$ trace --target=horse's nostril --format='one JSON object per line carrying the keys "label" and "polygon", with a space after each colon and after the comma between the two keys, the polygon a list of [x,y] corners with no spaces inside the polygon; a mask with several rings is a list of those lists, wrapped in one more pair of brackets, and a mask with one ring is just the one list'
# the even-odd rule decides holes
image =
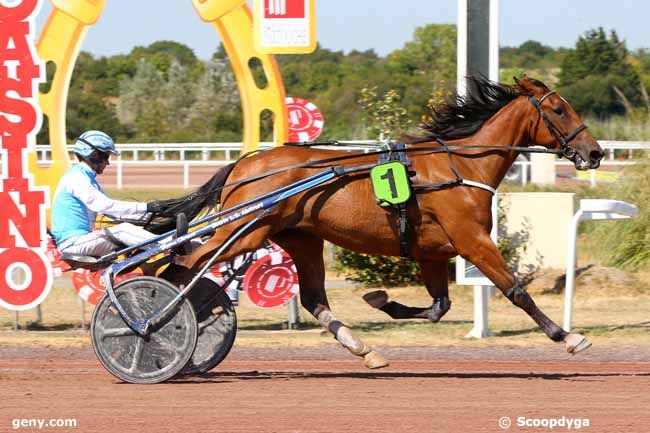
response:
{"label": "horse's nostril", "polygon": [[596,162],[600,161],[603,157],[604,156],[604,152],[601,150],[592,150],[589,155],[590,159],[592,162]]}

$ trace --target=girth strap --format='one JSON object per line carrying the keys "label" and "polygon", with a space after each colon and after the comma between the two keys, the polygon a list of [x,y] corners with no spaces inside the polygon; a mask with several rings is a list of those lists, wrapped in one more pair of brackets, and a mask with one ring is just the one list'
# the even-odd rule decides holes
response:
{"label": "girth strap", "polygon": [[399,225],[400,247],[400,256],[404,258],[409,258],[409,245],[408,226],[407,207],[407,203],[403,203],[397,206]]}
{"label": "girth strap", "polygon": [[[408,229],[409,227],[407,213],[408,202],[393,205],[397,213],[398,219],[398,226],[400,242],[400,256],[404,258],[409,258],[409,242]],[[379,162],[384,163],[392,161],[398,161],[408,167],[409,163],[405,150],[406,149],[406,145],[402,143],[387,143],[388,153],[379,153]]]}

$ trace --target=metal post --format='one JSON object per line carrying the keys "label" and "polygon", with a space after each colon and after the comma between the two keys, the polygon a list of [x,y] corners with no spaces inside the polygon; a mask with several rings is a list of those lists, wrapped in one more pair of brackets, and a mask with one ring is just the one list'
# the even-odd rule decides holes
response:
{"label": "metal post", "polygon": [[297,300],[298,296],[295,296],[289,300],[288,305],[289,310],[288,325],[288,329],[297,329],[299,322],[299,313]]}
{"label": "metal post", "polygon": [[530,162],[526,161],[521,164],[522,169],[522,179],[521,177],[522,183],[521,181],[522,186],[526,186],[527,184],[528,169],[529,163]]}
{"label": "metal post", "polygon": [[118,161],[117,164],[117,181],[116,179],[117,185],[117,189],[122,189],[123,185],[123,165],[122,161]]}
{"label": "metal post", "polygon": [[39,325],[42,321],[42,314],[41,305],[39,304],[35,309],[36,314],[36,318],[35,323],[39,323]]}
{"label": "metal post", "polygon": [[185,189],[189,189],[189,162],[185,161],[183,165],[183,185]]}
{"label": "metal post", "polygon": [[81,306],[81,328],[84,329],[86,328],[85,321],[85,301],[81,298],[79,298]]}
{"label": "metal post", "polygon": [[563,329],[569,333],[571,329],[572,313],[572,304],[575,282],[576,252],[577,227],[583,212],[581,209],[573,216],[569,229],[569,235],[567,255],[567,266],[565,286],[565,302],[563,322]]}
{"label": "metal post", "polygon": [[19,320],[19,312],[17,311],[15,311],[14,324],[14,330],[18,330],[20,329]]}
{"label": "metal post", "polygon": [[491,335],[488,328],[488,314],[487,301],[491,291],[490,286],[475,285],[474,288],[474,326],[464,338],[484,338]]}

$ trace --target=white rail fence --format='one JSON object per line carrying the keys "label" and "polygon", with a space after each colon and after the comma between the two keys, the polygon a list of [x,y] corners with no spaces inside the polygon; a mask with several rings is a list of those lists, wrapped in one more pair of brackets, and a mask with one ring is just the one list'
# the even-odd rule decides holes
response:
{"label": "white rail fence", "polygon": [[[116,145],[121,154],[110,162],[116,168],[116,187],[121,190],[124,186],[124,173],[132,167],[182,167],[182,188],[190,188],[190,175],[193,168],[204,167],[216,167],[236,160],[241,154],[241,143],[139,143],[137,144],[122,144]],[[605,167],[618,167],[636,164],[639,160],[634,157],[634,151],[645,151],[650,150],[650,142],[630,141],[600,141],[601,145],[606,152],[606,156],[601,165]],[[527,160],[517,160],[514,165],[520,167],[520,172],[516,177],[518,182],[525,185],[528,181],[531,169],[531,162]],[[51,150],[49,145],[37,145],[36,149],[39,163],[46,166],[51,164]],[[348,141],[348,143],[357,143],[359,147],[340,147],[344,150],[360,150],[369,151],[375,149],[367,144],[375,143],[370,141]],[[558,168],[564,166],[574,166],[571,162],[558,159],[555,163]],[[594,185],[596,184],[596,174],[592,169],[589,181]],[[260,148],[265,149],[274,146],[271,142],[260,143]],[[71,144],[68,148],[73,162],[72,147]]]}

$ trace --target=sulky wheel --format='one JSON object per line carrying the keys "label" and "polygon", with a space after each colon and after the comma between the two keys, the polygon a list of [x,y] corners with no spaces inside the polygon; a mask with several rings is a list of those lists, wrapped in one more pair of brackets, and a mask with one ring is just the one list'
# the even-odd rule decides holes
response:
{"label": "sulky wheel", "polygon": [[[90,332],[94,350],[98,358],[106,370],[123,381],[142,384],[157,383],[164,381],[175,375],[185,366],[192,355],[197,342],[198,330],[195,312],[190,302],[183,298],[169,314],[144,337],[138,335],[124,322],[106,294],[96,307],[92,316]],[[156,312],[168,304],[179,292],[175,286],[163,279],[151,277],[135,277],[121,283],[115,287],[116,296],[130,317],[136,320],[150,317]]]}
{"label": "sulky wheel", "polygon": [[196,287],[192,288],[187,295],[197,313],[199,325],[199,335],[197,344],[191,359],[181,372],[182,375],[201,374],[206,373],[218,365],[228,354],[232,347],[235,340],[237,329],[237,322],[235,309],[230,299],[221,287],[207,278],[200,278]]}

